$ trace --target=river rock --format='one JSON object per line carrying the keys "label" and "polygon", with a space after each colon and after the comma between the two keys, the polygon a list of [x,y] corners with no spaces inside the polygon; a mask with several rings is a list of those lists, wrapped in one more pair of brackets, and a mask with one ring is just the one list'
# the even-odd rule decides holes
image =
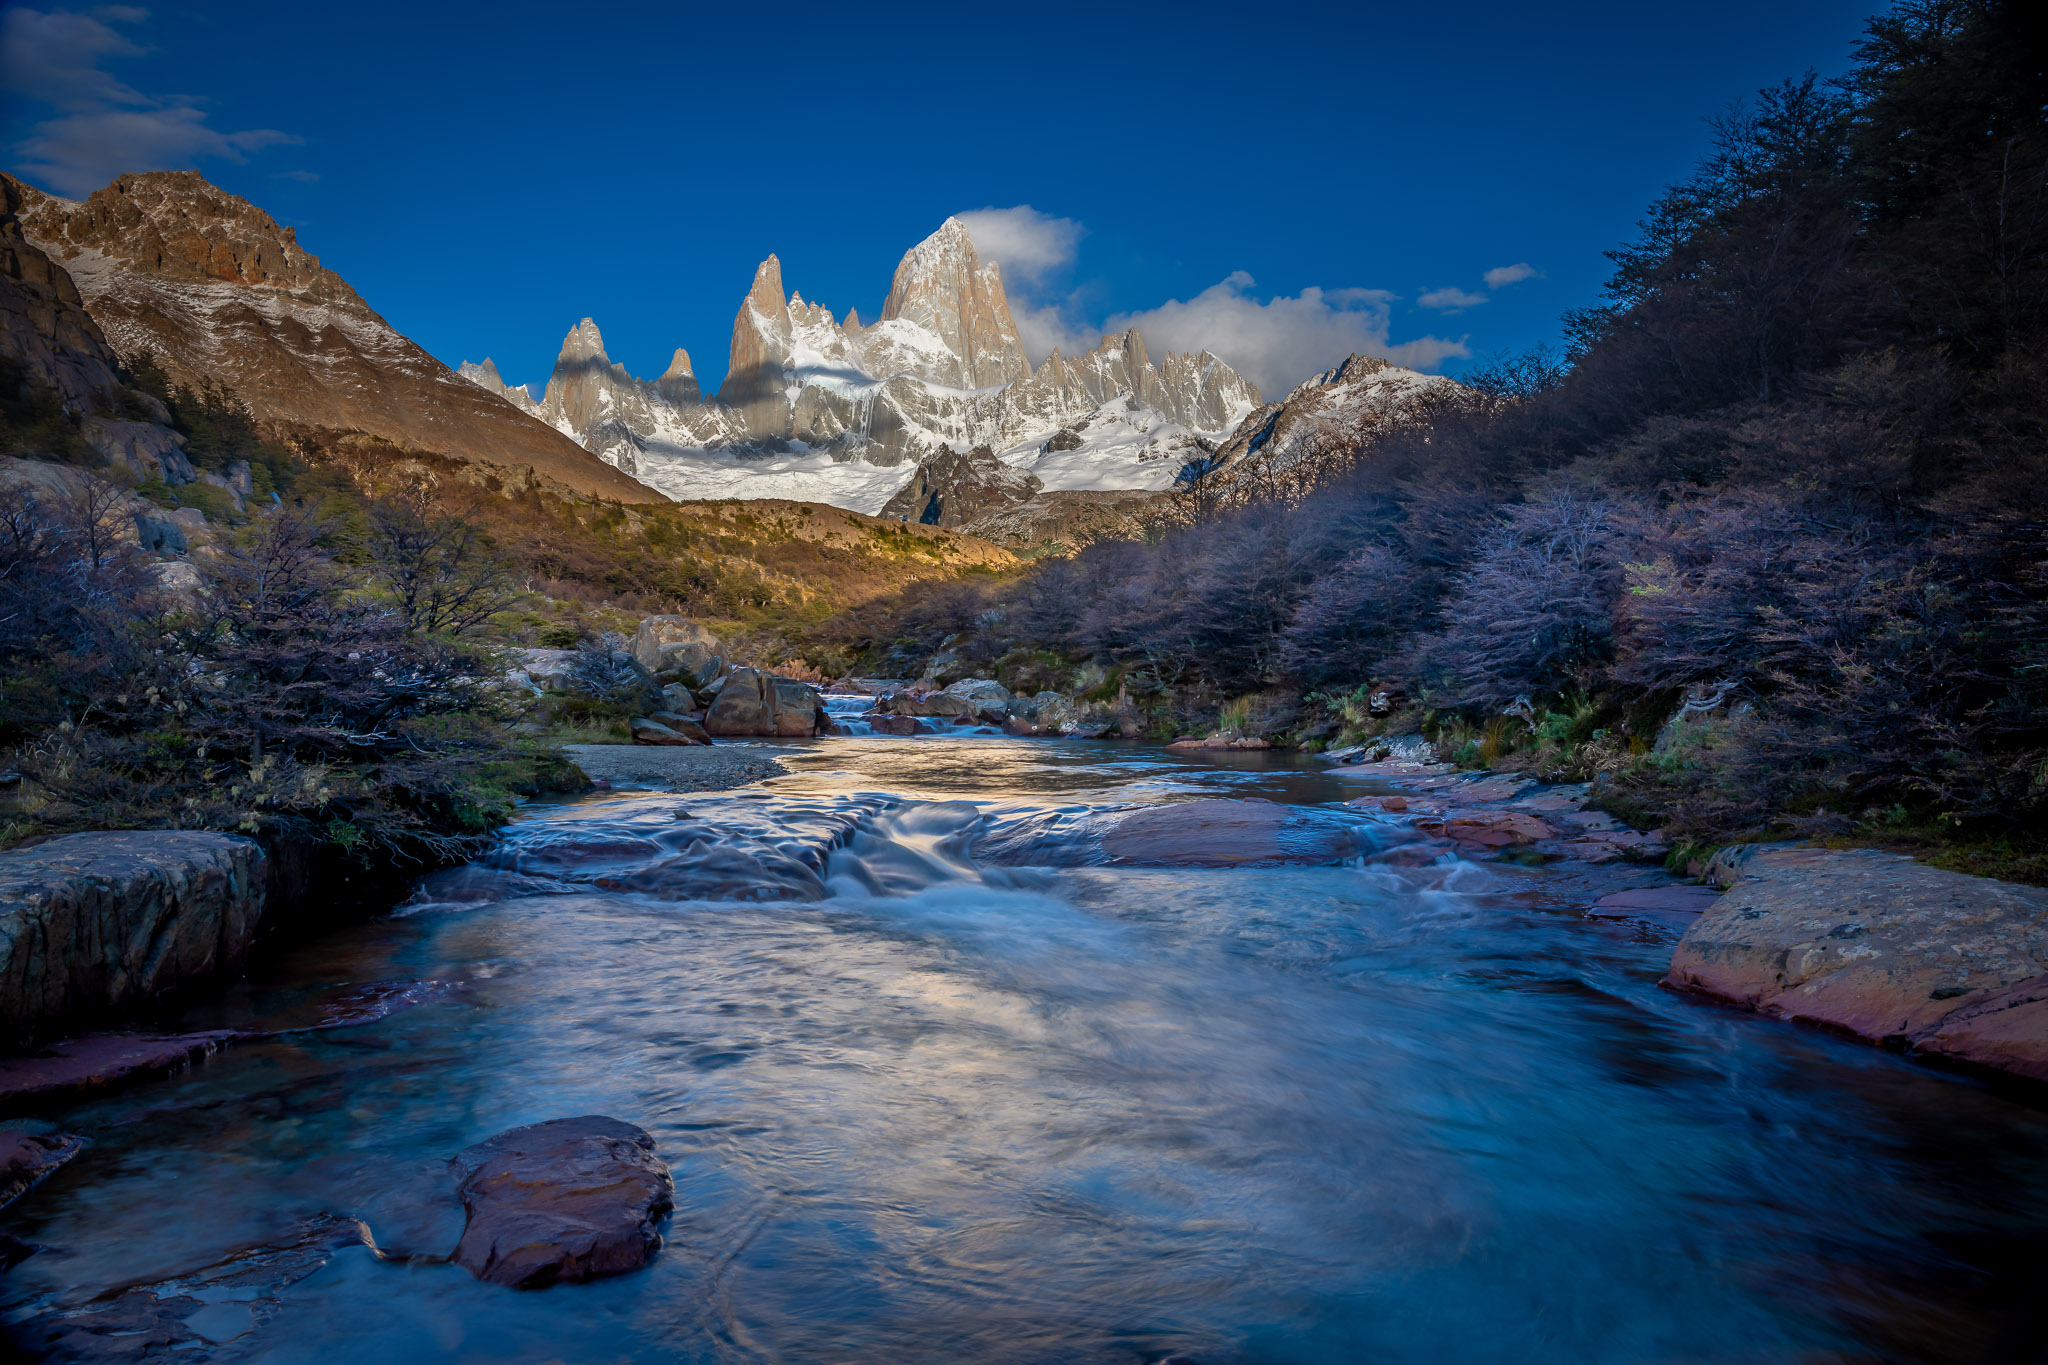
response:
{"label": "river rock", "polygon": [[708,745],[712,743],[711,738],[698,721],[687,715],[671,711],[652,712],[650,719],[682,735],[694,743]]}
{"label": "river rock", "polygon": [[1025,735],[1057,735],[1066,733],[1075,727],[1079,719],[1078,709],[1069,698],[1055,691],[1041,691],[1030,697],[1015,696],[1005,706],[1006,721],[1004,727],[1009,733]]}
{"label": "river rock", "polygon": [[1011,698],[1011,693],[998,682],[988,679],[963,679],[949,685],[942,690],[946,694],[959,697],[987,708],[1002,708]]}
{"label": "river rock", "polygon": [[84,1149],[85,1139],[69,1134],[36,1134],[7,1130],[0,1132],[0,1208],[5,1208]]}
{"label": "river rock", "polygon": [[674,1184],[668,1168],[655,1154],[652,1136],[636,1126],[603,1116],[582,1116],[516,1128],[466,1149],[454,1159],[467,1221],[453,1259],[482,1280],[514,1288],[535,1289],[639,1269],[663,1244],[656,1225],[673,1207]]}
{"label": "river rock", "polygon": [[176,1072],[197,1061],[239,1036],[233,1031],[221,1030],[176,1035],[120,1034],[87,1035],[53,1044],[36,1055],[0,1058],[0,1112],[11,1113],[43,1103],[55,1102],[119,1087],[132,1081]]}
{"label": "river rock", "polygon": [[133,831],[65,835],[30,847],[0,853],[0,1036],[21,1047],[70,1020],[130,1009],[239,966],[254,939],[265,907],[268,863],[261,845],[243,836],[198,831]]}
{"label": "river rock", "polygon": [[1820,1024],[1876,1042],[1904,1046],[2048,1082],[2048,890],[1947,872],[1884,851],[1793,848],[1759,851],[1743,862],[1733,886],[1687,930],[1674,955],[1667,984],[1729,1000],[1766,1014]]}
{"label": "river rock", "polygon": [[946,691],[903,693],[882,699],[879,708],[901,716],[956,719],[978,716],[982,708],[975,700]]}
{"label": "river rock", "polygon": [[702,725],[709,736],[810,736],[820,733],[829,723],[819,693],[807,683],[767,674],[751,668],[735,668],[718,691]]}
{"label": "river rock", "polygon": [[930,728],[914,716],[873,713],[867,718],[874,733],[901,736],[911,736],[930,732]]}
{"label": "river rock", "polygon": [[[159,1280],[109,1290],[81,1304],[57,1307],[15,1322],[15,1341],[35,1359],[147,1362],[214,1359],[209,1350],[256,1334],[283,1310],[286,1291],[327,1265],[338,1253],[372,1244],[368,1231],[356,1218],[325,1212],[305,1219],[269,1241],[237,1247],[208,1263]],[[291,1352],[278,1351],[273,1358],[291,1358]]]}
{"label": "river rock", "polygon": [[636,717],[628,724],[635,744],[686,746],[701,742],[680,732],[668,724],[650,717]]}
{"label": "river rock", "polygon": [[1118,817],[1102,838],[1102,849],[1114,862],[1177,866],[1222,866],[1263,863],[1322,863],[1375,851],[1380,841],[1368,823],[1320,808],[1287,806],[1259,799],[1236,800],[1210,799],[1142,807]]}

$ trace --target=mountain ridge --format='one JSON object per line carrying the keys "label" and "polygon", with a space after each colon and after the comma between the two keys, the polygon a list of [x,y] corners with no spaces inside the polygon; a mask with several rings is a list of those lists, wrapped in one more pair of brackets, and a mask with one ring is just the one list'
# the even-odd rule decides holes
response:
{"label": "mountain ridge", "polygon": [[1153,360],[1135,330],[1107,337],[1079,357],[1055,353],[1034,370],[1025,355],[997,264],[980,260],[964,223],[951,217],[899,259],[881,315],[870,325],[787,291],[778,255],[761,261],[734,316],[727,375],[714,398],[705,398],[694,377],[641,381],[603,355],[595,323],[585,317],[565,340],[541,402],[469,362],[458,372],[569,436],[600,457],[676,497],[796,495],[874,513],[897,494],[924,461],[984,445],[1050,490],[1163,490],[1210,453],[1261,400],[1256,387],[1208,351]]}
{"label": "mountain ridge", "polygon": [[577,491],[638,503],[661,497],[511,403],[496,403],[395,329],[350,286],[258,207],[209,183],[196,171],[129,173],[81,201],[67,200],[6,177],[25,237],[63,266],[112,349],[130,364],[149,352],[176,383],[197,389],[216,382],[231,390],[267,425],[300,433],[365,434],[403,446],[497,467],[526,466]]}

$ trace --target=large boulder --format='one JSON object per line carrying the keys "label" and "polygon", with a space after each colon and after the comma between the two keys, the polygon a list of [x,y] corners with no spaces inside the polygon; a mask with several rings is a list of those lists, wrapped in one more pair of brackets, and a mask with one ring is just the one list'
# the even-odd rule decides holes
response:
{"label": "large boulder", "polygon": [[988,679],[963,679],[949,685],[942,690],[944,694],[961,698],[986,709],[1001,710],[1011,699],[1011,693],[998,682]]}
{"label": "large boulder", "polygon": [[247,837],[202,831],[133,831],[68,835],[0,854],[0,1041],[23,1045],[69,1020],[130,1010],[239,965],[254,940],[265,907],[268,866],[263,847]]}
{"label": "large boulder", "polygon": [[768,736],[795,737],[821,734],[830,723],[817,690],[808,684],[747,668],[735,669],[719,689],[706,716],[703,728],[712,736]]}
{"label": "large boulder", "polygon": [[171,487],[194,482],[198,475],[183,450],[187,439],[169,427],[154,423],[118,420],[101,416],[89,416],[80,423],[79,435],[88,445],[111,463],[123,466],[142,479],[156,478]]}
{"label": "large boulder", "polygon": [[629,723],[629,729],[635,743],[645,745],[688,746],[700,743],[677,729],[652,717],[636,717]]}
{"label": "large boulder", "polygon": [[507,652],[517,665],[515,671],[534,687],[544,692],[560,692],[572,689],[579,651],[572,649],[535,648],[513,648]]}
{"label": "large boulder", "polygon": [[694,687],[706,686],[711,678],[699,676],[722,652],[721,642],[715,634],[688,618],[675,615],[658,615],[642,619],[629,647],[635,659],[651,673],[680,672],[688,676],[682,679]]}
{"label": "large boulder", "polygon": [[1812,1022],[1862,1037],[2048,1081],[2048,889],[2016,885],[1927,867],[1903,856],[1878,851],[1783,848],[1762,851],[1736,865],[1735,884],[1687,930],[1674,955],[1667,984],[1728,1000],[1770,1015]]}
{"label": "large boulder", "polygon": [[1073,701],[1059,692],[1041,691],[1030,697],[1012,697],[1004,709],[1006,713],[1005,729],[1014,734],[1025,735],[1059,735],[1071,731],[1079,723],[1079,711]]}
{"label": "large boulder", "polygon": [[453,1160],[467,1219],[453,1259],[481,1280],[514,1288],[535,1289],[639,1269],[663,1245],[657,1224],[673,1208],[674,1184],[668,1168],[655,1154],[652,1136],[636,1126],[603,1116],[582,1116],[516,1128],[468,1148]]}

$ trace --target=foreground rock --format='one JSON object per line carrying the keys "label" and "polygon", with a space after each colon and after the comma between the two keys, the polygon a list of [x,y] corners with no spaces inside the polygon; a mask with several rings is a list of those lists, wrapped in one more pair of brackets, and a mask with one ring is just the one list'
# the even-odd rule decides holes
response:
{"label": "foreground rock", "polygon": [[515,1288],[534,1289],[639,1269],[663,1244],[656,1225],[673,1207],[674,1184],[667,1167],[654,1153],[652,1136],[636,1126],[603,1116],[582,1116],[517,1128],[468,1148],[455,1159],[467,1222],[453,1259],[484,1281]]}
{"label": "foreground rock", "polygon": [[53,1172],[76,1156],[85,1146],[84,1139],[70,1134],[33,1134],[15,1131],[0,1131],[0,1208],[5,1208]]}
{"label": "foreground rock", "polygon": [[827,732],[831,724],[818,691],[809,684],[768,674],[751,668],[735,668],[719,688],[702,726],[710,737],[756,736],[803,737]]}
{"label": "foreground rock", "polygon": [[0,1044],[23,1047],[76,1018],[98,1018],[138,1006],[238,967],[256,936],[266,900],[267,859],[259,843],[241,836],[196,831],[136,831],[68,835],[0,855]]}
{"label": "foreground rock", "polygon": [[1903,856],[1872,850],[1785,849],[1761,851],[1742,863],[1733,887],[1689,929],[1675,952],[1667,984],[1725,999],[1770,1015],[1820,1024],[1869,1040],[1947,1057],[2040,1081],[2048,1081],[2048,891],[1929,868]]}

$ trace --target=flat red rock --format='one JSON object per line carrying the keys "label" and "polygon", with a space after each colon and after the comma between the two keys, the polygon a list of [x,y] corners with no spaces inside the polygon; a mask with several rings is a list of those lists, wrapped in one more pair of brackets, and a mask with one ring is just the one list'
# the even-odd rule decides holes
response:
{"label": "flat red rock", "polygon": [[535,1289],[635,1270],[644,1265],[663,1243],[656,1225],[673,1207],[674,1184],[667,1166],[655,1155],[653,1138],[639,1127],[604,1116],[581,1116],[516,1128],[470,1147],[454,1158],[467,1222],[453,1259],[482,1280],[514,1288]]}

